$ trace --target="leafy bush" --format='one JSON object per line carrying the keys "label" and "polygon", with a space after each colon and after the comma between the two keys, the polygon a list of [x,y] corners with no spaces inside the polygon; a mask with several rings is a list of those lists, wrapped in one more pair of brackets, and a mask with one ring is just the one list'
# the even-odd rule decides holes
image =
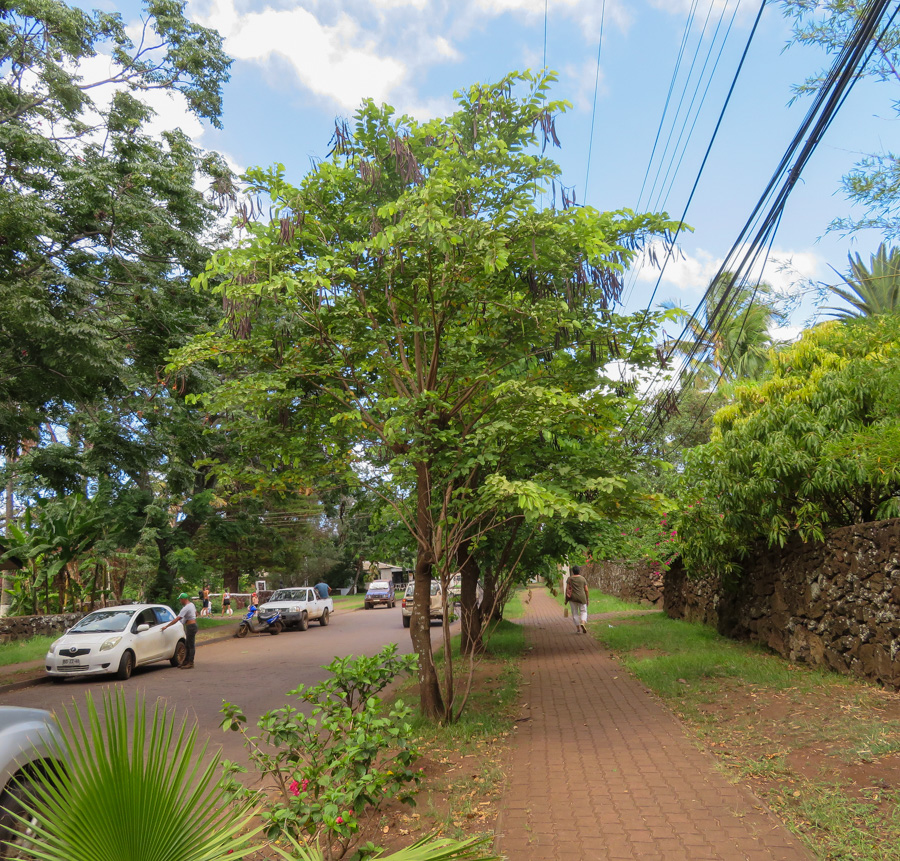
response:
{"label": "leafy bush", "polygon": [[400,656],[392,644],[373,657],[338,658],[326,667],[331,677],[313,686],[302,685],[288,693],[312,708],[309,715],[289,705],[263,714],[258,721],[259,737],[249,735],[246,716],[233,704],[225,703],[223,729],[242,732],[252,762],[267,782],[263,790],[248,789],[235,778],[244,769],[235,763],[227,763],[225,784],[241,804],[260,804],[267,834],[272,839],[285,835],[292,838],[304,837],[331,858],[341,858],[357,840],[363,818],[374,816],[388,799],[413,804],[420,777],[412,767],[420,755],[412,743],[411,710],[399,700],[385,713],[378,695],[397,676],[410,672],[418,660],[414,655]]}
{"label": "leafy bush", "polygon": [[679,544],[687,569],[695,573],[710,569],[728,573],[755,540],[781,545],[794,533],[804,540],[823,540],[826,529],[900,515],[900,315],[885,315],[842,323],[825,323],[805,332],[800,341],[773,357],[773,377],[761,384],[737,387],[734,403],[717,412],[712,441],[691,451],[682,478],[682,513],[678,524]]}
{"label": "leafy bush", "polygon": [[35,836],[30,846],[18,848],[23,856],[48,861],[121,861],[127,857],[147,861],[222,861],[242,858],[257,850],[248,843],[255,832],[247,832],[252,810],[241,805],[238,816],[229,808],[226,791],[214,780],[220,767],[217,756],[205,757],[206,743],[198,747],[197,727],[176,726],[173,716],[157,703],[148,727],[144,701],[137,701],[130,719],[122,692],[104,694],[102,718],[89,693],[86,700],[87,723],[76,709],[65,711],[63,748],[58,757],[69,764],[65,770],[50,771],[22,803]]}

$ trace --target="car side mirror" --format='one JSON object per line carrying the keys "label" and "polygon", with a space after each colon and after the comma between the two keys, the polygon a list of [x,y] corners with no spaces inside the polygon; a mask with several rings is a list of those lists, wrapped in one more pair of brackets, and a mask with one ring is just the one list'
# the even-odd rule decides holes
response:
{"label": "car side mirror", "polygon": [[137,633],[141,633],[146,631],[150,629],[150,625],[145,623],[138,625],[138,626],[136,630]]}

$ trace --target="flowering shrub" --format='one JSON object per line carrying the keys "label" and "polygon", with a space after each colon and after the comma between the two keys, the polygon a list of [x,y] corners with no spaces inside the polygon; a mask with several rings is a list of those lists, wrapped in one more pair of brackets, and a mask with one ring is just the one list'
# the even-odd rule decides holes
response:
{"label": "flowering shrub", "polygon": [[327,665],[331,677],[313,686],[300,686],[288,694],[313,707],[308,715],[289,705],[263,714],[258,721],[259,738],[248,733],[246,716],[233,704],[225,703],[223,729],[242,732],[252,762],[266,781],[263,791],[246,788],[235,776],[246,769],[231,761],[225,764],[225,783],[237,801],[251,800],[261,806],[267,834],[271,840],[282,835],[308,840],[330,858],[342,858],[354,843],[365,819],[375,815],[387,799],[413,804],[421,775],[411,767],[420,755],[411,742],[410,709],[398,700],[386,714],[378,695],[391,680],[414,669],[416,656],[397,656],[396,645],[389,645],[374,657],[340,658]]}
{"label": "flowering shrub", "polygon": [[597,558],[610,558],[621,559],[632,562],[643,561],[649,563],[654,574],[660,574],[668,570],[673,560],[678,554],[678,542],[677,529],[671,516],[666,512],[652,517],[633,518],[616,522],[615,527],[618,534],[607,536],[605,542],[607,546],[596,551]]}

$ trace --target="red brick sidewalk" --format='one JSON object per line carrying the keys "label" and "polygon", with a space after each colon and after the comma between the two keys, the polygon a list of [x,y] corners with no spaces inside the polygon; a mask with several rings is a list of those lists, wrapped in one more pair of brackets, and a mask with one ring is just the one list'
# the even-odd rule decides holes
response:
{"label": "red brick sidewalk", "polygon": [[498,824],[496,849],[512,861],[626,861],[810,861],[811,856],[750,792],[731,785],[717,769],[711,756],[697,749],[671,712],[611,658],[591,636],[575,635],[571,620],[563,618],[560,606],[542,590],[535,590],[524,624],[531,650],[523,660],[522,712]]}

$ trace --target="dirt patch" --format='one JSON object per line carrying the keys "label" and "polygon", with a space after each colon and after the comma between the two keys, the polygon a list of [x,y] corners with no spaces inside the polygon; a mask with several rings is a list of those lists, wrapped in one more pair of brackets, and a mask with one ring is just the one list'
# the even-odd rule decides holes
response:
{"label": "dirt patch", "polygon": [[703,701],[679,707],[677,701],[672,704],[736,781],[746,783],[756,795],[771,806],[793,830],[807,837],[822,859],[900,859],[896,836],[900,798],[900,695],[857,683],[845,685],[841,682],[817,686],[802,682],[786,691],[757,688],[722,679]]}

